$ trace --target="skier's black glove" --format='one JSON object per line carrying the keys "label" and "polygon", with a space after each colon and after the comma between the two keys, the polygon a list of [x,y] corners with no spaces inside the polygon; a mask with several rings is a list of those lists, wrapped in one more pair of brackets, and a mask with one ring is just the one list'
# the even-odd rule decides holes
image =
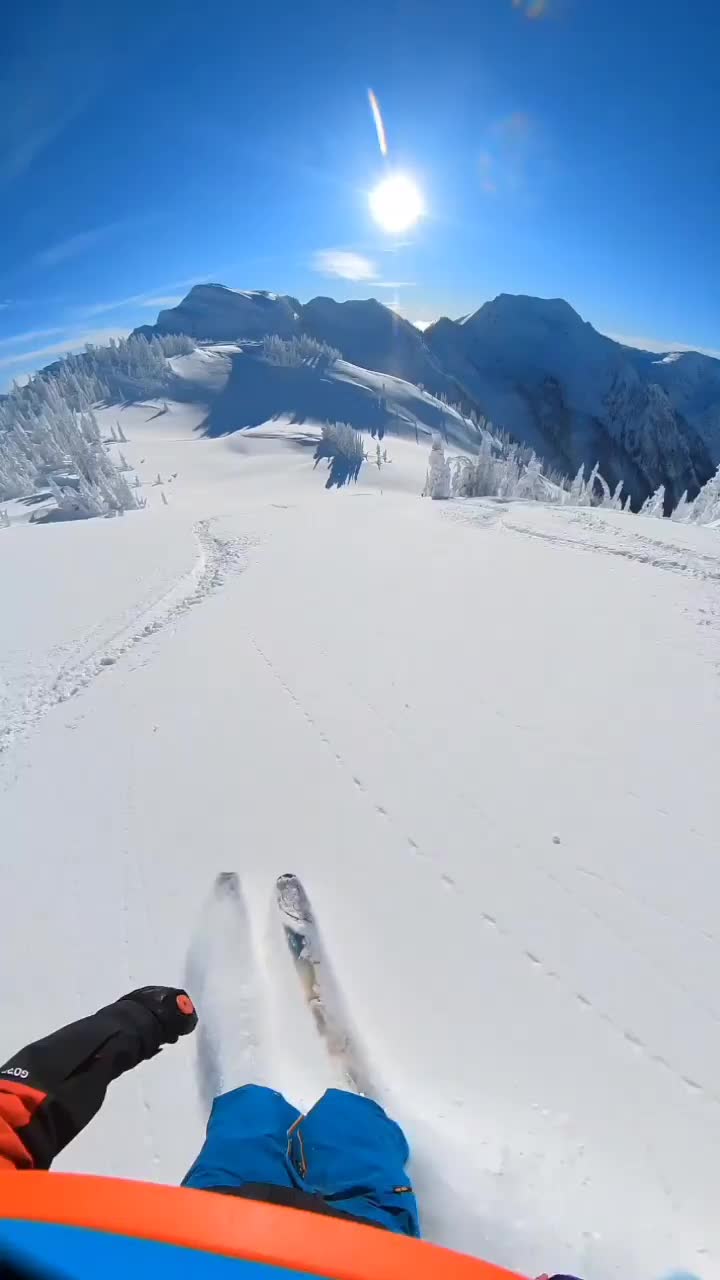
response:
{"label": "skier's black glove", "polygon": [[142,1061],[156,1055],[164,1043],[175,1043],[179,1036],[193,1031],[198,1019],[191,999],[183,989],[152,986],[133,991],[92,1015],[64,1027],[41,1040],[27,1046],[0,1067],[0,1140],[4,1124],[16,1134],[14,1162],[17,1167],[48,1169],[53,1159],[88,1123],[101,1107],[109,1083]]}
{"label": "skier's black glove", "polygon": [[185,990],[159,986],[148,986],[134,991],[120,998],[126,1001],[134,1001],[146,1008],[157,1018],[163,1031],[161,1043],[176,1043],[179,1037],[188,1034],[195,1029],[198,1019],[193,1002]]}

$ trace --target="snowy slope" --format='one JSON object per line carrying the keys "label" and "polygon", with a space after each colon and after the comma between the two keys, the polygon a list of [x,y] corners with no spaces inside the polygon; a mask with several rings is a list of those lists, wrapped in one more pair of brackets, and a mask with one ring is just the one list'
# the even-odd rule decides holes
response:
{"label": "snowy slope", "polygon": [[[345,422],[364,433],[379,434],[428,442],[432,432],[440,432],[448,444],[475,452],[484,434],[457,410],[405,380],[343,361],[314,357],[296,367],[273,364],[263,356],[261,343],[221,343],[196,349],[191,354],[175,357],[168,362],[179,383],[173,388],[180,403],[184,403],[183,422],[189,413],[196,428],[215,436],[278,421],[317,428],[326,422]],[[117,413],[111,410],[107,415],[110,428],[117,420]],[[163,416],[162,406],[156,408],[154,422]],[[180,406],[171,400],[173,413],[177,413]]]}
{"label": "snowy slope", "polygon": [[329,297],[317,297],[301,308],[300,320],[303,330],[316,338],[339,348],[345,358],[356,365],[390,374],[427,388],[435,394],[443,393],[452,401],[462,400],[462,392],[455,381],[442,367],[415,326],[375,299],[339,303]]}
{"label": "snowy slope", "polygon": [[[0,531],[1,663],[14,734],[1,744],[4,1018],[6,1052],[139,983],[204,977],[235,1001],[250,964],[261,996],[264,1067],[270,1079],[303,1106],[332,1079],[292,977],[271,899],[274,877],[292,868],[304,877],[383,1100],[408,1129],[425,1233],[529,1274],[562,1269],[595,1280],[686,1270],[707,1280],[720,1274],[715,1175],[720,1135],[716,813],[720,549],[716,532],[612,514],[486,502],[431,503],[416,496],[428,450],[403,437],[389,441],[390,466],[363,470],[358,487],[329,493],[304,441],[316,429],[281,419],[215,439],[197,432],[201,409],[169,403],[108,410],[106,428],[120,417],[149,507],[120,520]],[[194,1037],[113,1085],[103,1111],[58,1166],[178,1182],[201,1142],[204,1119]],[[249,928],[217,936],[211,889],[219,871],[238,871],[250,905]]]}
{"label": "snowy slope", "polygon": [[693,415],[683,416],[691,407],[690,396],[670,395],[662,376],[656,376],[656,365],[648,366],[630,356],[627,349],[598,333],[561,299],[550,300],[502,294],[459,323],[443,319],[426,331],[425,339],[444,368],[459,381],[488,417],[531,445],[552,464],[573,473],[581,463],[591,467],[598,460],[611,485],[622,479],[637,501],[663,483],[676,502],[685,488],[694,493],[713,471],[713,456]]}
{"label": "snowy slope", "polygon": [[[407,381],[343,361],[314,358],[297,367],[272,364],[263,358],[261,350],[250,345],[243,348],[212,348],[203,368],[190,355],[173,361],[174,368],[193,383],[196,395],[210,404],[206,428],[214,435],[251,427],[285,416],[295,423],[345,422],[362,431],[411,437],[415,442],[437,430],[451,443],[476,450],[482,433],[457,411]],[[224,361],[230,377],[223,383],[217,375],[213,359]]]}

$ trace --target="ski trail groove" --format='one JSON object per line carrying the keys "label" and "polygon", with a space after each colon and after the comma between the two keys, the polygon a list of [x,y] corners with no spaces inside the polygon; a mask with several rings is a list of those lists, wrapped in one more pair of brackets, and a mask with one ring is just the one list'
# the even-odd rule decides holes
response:
{"label": "ski trail groove", "polygon": [[713,558],[649,539],[634,537],[633,542],[641,542],[648,547],[648,551],[636,550],[627,545],[614,547],[567,537],[522,525],[503,517],[502,528],[521,536],[600,555],[616,557],[681,575],[695,580],[720,583],[720,564]]}
{"label": "ski trail groove", "polygon": [[90,657],[73,666],[72,654],[54,678],[31,687],[21,700],[19,708],[9,713],[8,722],[0,728],[0,759],[15,744],[27,736],[50,709],[74,697],[143,642],[177,621],[192,608],[201,603],[221,588],[229,575],[243,570],[242,557],[251,544],[250,539],[237,537],[222,538],[210,531],[211,519],[196,522],[193,532],[198,544],[198,556],[191,570],[157,600]]}

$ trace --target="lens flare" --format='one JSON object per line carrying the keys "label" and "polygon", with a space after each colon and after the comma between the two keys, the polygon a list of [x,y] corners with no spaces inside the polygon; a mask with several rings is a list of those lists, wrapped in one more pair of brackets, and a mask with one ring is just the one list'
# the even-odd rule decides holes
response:
{"label": "lens flare", "polygon": [[376,130],[380,151],[383,156],[387,156],[388,152],[387,137],[379,103],[373,89],[368,89],[368,98]]}
{"label": "lens flare", "polygon": [[425,211],[424,201],[421,193],[415,182],[405,174],[397,173],[384,178],[371,192],[369,196],[370,211],[374,219],[385,231],[393,233],[406,231],[415,224]]}

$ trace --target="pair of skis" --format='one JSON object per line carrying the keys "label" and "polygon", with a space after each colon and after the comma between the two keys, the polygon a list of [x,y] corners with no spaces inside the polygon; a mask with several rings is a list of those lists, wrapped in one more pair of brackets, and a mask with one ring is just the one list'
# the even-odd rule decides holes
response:
{"label": "pair of skis", "polygon": [[[310,898],[298,876],[288,873],[277,878],[275,885],[274,896],[288,949],[308,1008],[328,1054],[338,1068],[349,1089],[369,1097],[374,1091],[364,1061],[364,1057],[352,1033],[340,990],[324,945]],[[240,902],[242,898],[240,879],[235,872],[225,872],[216,877],[216,894]]]}

